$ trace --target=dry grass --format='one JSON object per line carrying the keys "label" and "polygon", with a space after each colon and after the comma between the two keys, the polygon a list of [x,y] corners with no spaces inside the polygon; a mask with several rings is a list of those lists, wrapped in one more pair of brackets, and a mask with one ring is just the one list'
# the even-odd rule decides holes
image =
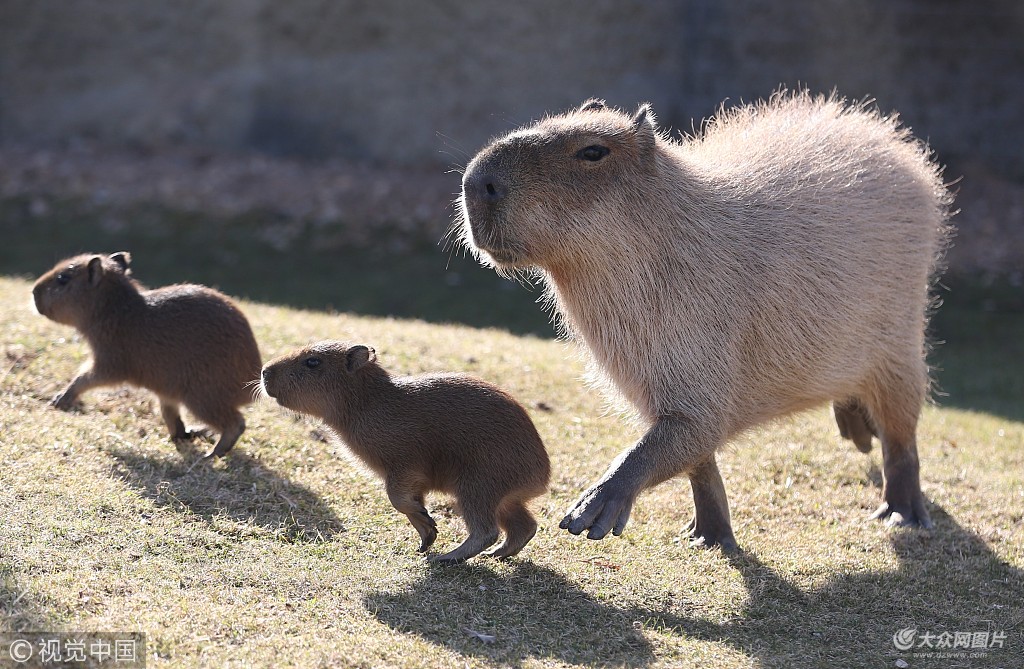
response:
{"label": "dry grass", "polygon": [[[371,343],[393,371],[465,370],[508,388],[528,406],[553,458],[552,492],[539,500],[540,533],[518,558],[503,564],[479,559],[455,568],[431,567],[416,552],[416,532],[388,504],[380,485],[343,457],[344,447],[323,441],[315,423],[266,403],[247,409],[248,430],[226,462],[194,464],[204,445],[178,451],[166,438],[152,397],[142,390],[112,389],[87,394],[81,412],[61,414],[45,404],[86,357],[86,347],[72,332],[30,312],[28,282],[0,278],[0,518],[0,605],[9,630],[138,630],[148,634],[149,666],[449,667],[547,666],[883,667],[903,657],[913,666],[1021,666],[1024,588],[1024,423],[965,410],[927,408],[920,428],[925,492],[938,528],[933,532],[889,531],[865,519],[879,498],[879,452],[865,457],[840,440],[826,407],[752,432],[721,455],[741,555],[733,559],[687,548],[678,535],[692,508],[687,483],[674,480],[641,497],[625,536],[596,543],[557,530],[562,512],[619,450],[639,436],[635,428],[604,410],[603,400],[580,386],[581,364],[563,344],[493,331],[308,312],[244,303],[266,358],[312,340],[334,336]],[[938,632],[1006,630],[1005,646],[980,659],[934,660],[897,654],[891,636],[903,626]],[[438,550],[456,544],[464,531],[444,499],[433,499],[440,530]]]}

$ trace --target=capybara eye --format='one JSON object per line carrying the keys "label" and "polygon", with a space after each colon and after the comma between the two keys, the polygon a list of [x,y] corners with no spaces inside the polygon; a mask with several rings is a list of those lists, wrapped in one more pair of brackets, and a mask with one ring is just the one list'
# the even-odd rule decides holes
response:
{"label": "capybara eye", "polygon": [[576,155],[579,159],[595,162],[600,160],[609,154],[610,150],[606,147],[598,145],[592,145],[580,150]]}
{"label": "capybara eye", "polygon": [[71,275],[65,272],[57,273],[56,280],[57,284],[62,286],[67,284],[71,280]]}
{"label": "capybara eye", "polygon": [[310,357],[304,360],[304,364],[307,368],[314,369],[318,367],[321,363],[320,359],[316,357]]}

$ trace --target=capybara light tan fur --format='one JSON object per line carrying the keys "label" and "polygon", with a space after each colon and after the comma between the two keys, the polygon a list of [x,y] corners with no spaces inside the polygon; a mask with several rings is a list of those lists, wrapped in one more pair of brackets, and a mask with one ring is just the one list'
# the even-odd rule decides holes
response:
{"label": "capybara light tan fur", "polygon": [[437,537],[436,525],[424,505],[426,493],[436,490],[453,495],[470,534],[466,541],[452,551],[430,559],[440,563],[457,563],[474,556],[497,542],[500,527],[505,541],[486,555],[499,558],[515,555],[533,538],[538,525],[525,503],[546,491],[551,469],[544,445],[525,409],[504,391],[481,380],[458,374],[427,374],[415,376],[393,376],[377,363],[375,351],[366,346],[327,340],[277,358],[264,366],[262,390],[283,406],[322,419],[357,458],[383,479],[390,504],[406,515],[421,537],[420,553],[427,551]]}
{"label": "capybara light tan fur", "polygon": [[560,527],[596,539],[623,531],[638,493],[683,472],[690,477],[696,516],[688,529],[695,545],[735,548],[725,490],[715,459],[716,450],[733,435],[771,419],[833,400],[841,435],[868,449],[873,434],[881,438],[884,465],[883,502],[873,516],[893,524],[932,527],[919,484],[916,423],[929,386],[925,336],[930,288],[945,246],[951,197],[928,150],[891,116],[835,98],[782,92],[765,102],[722,111],[695,136],[672,140],[658,130],[648,105],[629,115],[596,100],[492,141],[466,166],[457,222],[464,241],[482,261],[505,273],[531,268],[539,273],[564,328],[589,350],[597,377],[631,403],[649,428],[570,509]]}
{"label": "capybara light tan fur", "polygon": [[162,417],[175,441],[193,436],[185,427],[178,411],[182,405],[198,419],[221,434],[209,456],[223,456],[232,448],[245,428],[245,421],[238,408],[252,402],[253,386],[258,380],[262,362],[255,339],[246,317],[230,299],[216,291],[200,285],[182,284],[147,290],[131,277],[129,252],[121,252],[110,255],[83,254],[61,261],[39,279],[32,290],[37,311],[55,322],[75,327],[88,342],[93,358],[51,403],[61,410],[69,410],[80,395],[91,388],[126,383],[151,390],[158,396]]}

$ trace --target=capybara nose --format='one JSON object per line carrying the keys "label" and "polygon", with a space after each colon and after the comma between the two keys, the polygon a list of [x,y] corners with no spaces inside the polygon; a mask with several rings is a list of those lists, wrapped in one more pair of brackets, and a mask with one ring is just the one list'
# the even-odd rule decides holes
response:
{"label": "capybara nose", "polygon": [[486,170],[479,171],[471,169],[463,178],[463,190],[466,198],[480,203],[493,204],[501,201],[506,195],[508,191],[507,186],[491,172]]}
{"label": "capybara nose", "polygon": [[267,367],[262,370],[261,376],[262,382],[265,385],[270,381],[272,374],[270,369],[271,368]]}

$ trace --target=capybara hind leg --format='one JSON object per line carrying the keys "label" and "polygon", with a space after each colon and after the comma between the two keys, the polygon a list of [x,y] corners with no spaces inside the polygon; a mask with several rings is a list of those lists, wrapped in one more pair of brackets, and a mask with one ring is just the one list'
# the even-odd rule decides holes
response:
{"label": "capybara hind leg", "polygon": [[[628,521],[634,501],[640,492],[671,478],[681,472],[694,470],[712,455],[720,442],[720,436],[689,419],[682,417],[664,417],[659,419],[636,445],[620,454],[613,462],[601,479],[581,496],[560,523],[560,527],[575,535],[589,529],[587,536],[591,539],[601,539],[609,533],[620,535]],[[724,488],[719,495],[724,499]]]}
{"label": "capybara hind leg", "polygon": [[389,500],[396,510],[406,515],[409,520],[420,536],[421,542],[418,552],[426,552],[434,542],[437,536],[436,522],[429,514],[423,503],[423,497],[422,486],[405,483],[390,479],[385,483]]}
{"label": "capybara hind leg", "polygon": [[498,524],[505,534],[505,540],[496,548],[486,553],[486,556],[500,559],[509,557],[518,553],[533,537],[536,533],[538,525],[532,514],[521,501],[505,502],[498,512]]}
{"label": "capybara hind leg", "polygon": [[842,438],[853,441],[856,447],[860,452],[869,453],[872,447],[872,437],[878,436],[872,422],[866,406],[859,400],[854,398],[841,401],[837,401],[833,403],[834,416]]}
{"label": "capybara hind leg", "polygon": [[216,445],[204,458],[224,457],[233,447],[245,429],[246,425],[244,418],[239,413],[237,421],[228,425],[232,425],[224,429]]}
{"label": "capybara hind leg", "polygon": [[475,504],[464,498],[460,498],[459,502],[469,534],[465,542],[450,552],[430,558],[431,561],[443,564],[452,564],[462,562],[469,558],[477,555],[494,544],[498,537],[498,529],[495,517],[495,509],[493,505]]}
{"label": "capybara hind leg", "polygon": [[172,440],[184,440],[191,437],[185,426],[180,416],[179,405],[162,398],[160,400],[160,408],[162,417],[167,427]]}
{"label": "capybara hind leg", "polygon": [[923,391],[907,384],[909,388],[902,394],[891,393],[878,398],[878,405],[870,407],[880,433],[883,458],[883,502],[871,517],[882,520],[889,526],[911,526],[931,529],[933,525],[925,505],[920,486],[919,463],[915,434],[918,416],[923,398]]}
{"label": "capybara hind leg", "polygon": [[688,472],[695,506],[695,516],[686,529],[691,540],[690,545],[694,547],[710,548],[719,545],[723,552],[729,553],[737,550],[737,544],[732,531],[727,496],[714,455]]}

